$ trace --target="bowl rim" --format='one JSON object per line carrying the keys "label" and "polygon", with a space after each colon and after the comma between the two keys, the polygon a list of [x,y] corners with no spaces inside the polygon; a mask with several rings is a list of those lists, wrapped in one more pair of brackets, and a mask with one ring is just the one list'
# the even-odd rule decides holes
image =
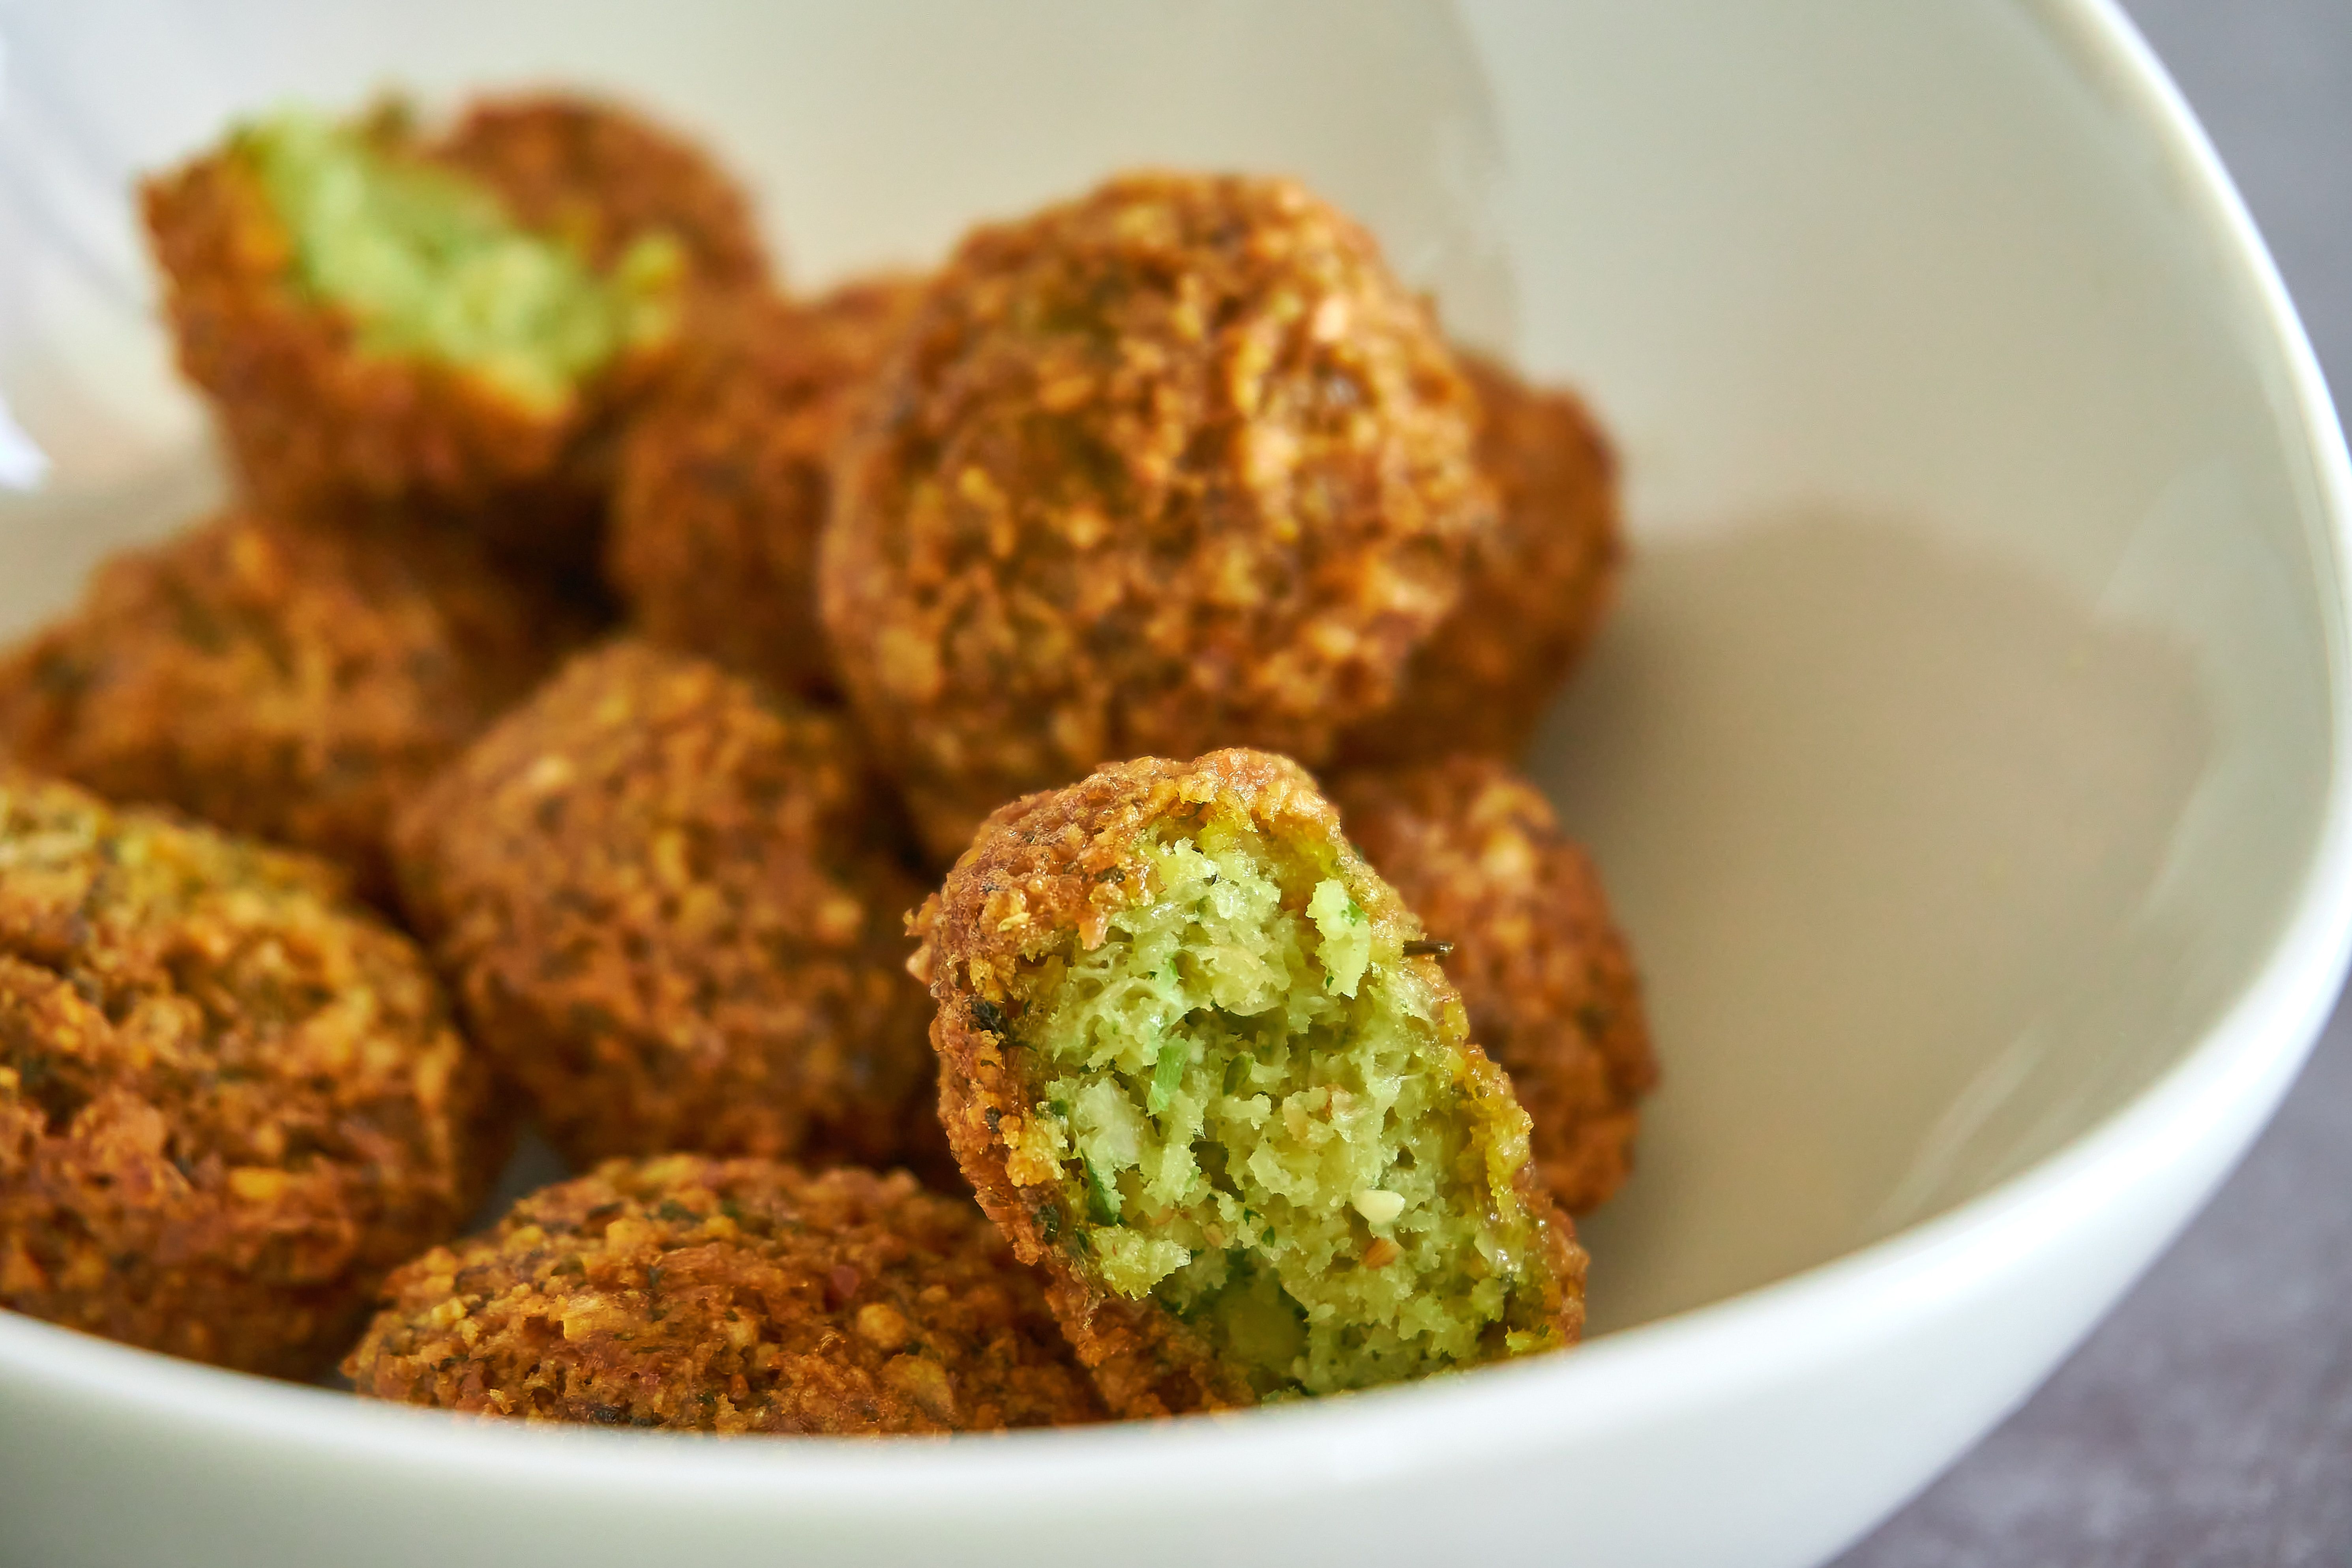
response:
{"label": "bowl rim", "polygon": [[[2352,466],[2319,363],[2242,201],[2183,97],[2116,0],[2033,0],[2028,13],[2084,79],[2150,138],[2178,182],[2187,217],[2216,242],[2224,280],[2283,369],[2287,405],[2275,415],[2291,462],[2309,465],[2304,519],[2316,561],[2331,724],[2328,789],[2318,836],[2291,909],[2259,969],[2202,1038],[2152,1085],[2049,1156],[1949,1210],[1784,1279],[1594,1340],[1574,1352],[1344,1396],[1245,1412],[1082,1428],[878,1442],[857,1436],[746,1443],[693,1434],[541,1426],[384,1404],[178,1360],[0,1310],[0,1372],[10,1381],[108,1405],[112,1417],[333,1455],[411,1474],[467,1473],[470,1480],[551,1481],[619,1493],[715,1500],[756,1495],[763,1510],[938,1511],[1026,1508],[1087,1484],[1133,1482],[1143,1465],[1160,1488],[1200,1476],[1233,1500],[1295,1493],[1302,1474],[1359,1485],[1428,1471],[1432,1455],[1456,1469],[1718,1401],[1763,1377],[1844,1358],[1857,1333],[1899,1336],[1903,1323],[2072,1234],[2141,1182],[2223,1148],[2207,1192],[2275,1108],[2333,1007],[2352,947],[2352,681],[2345,622],[2352,594]],[[1860,1325],[1850,1305],[1863,1299],[1898,1308]],[[1762,1342],[1776,1347],[1769,1370],[1738,1352]]]}

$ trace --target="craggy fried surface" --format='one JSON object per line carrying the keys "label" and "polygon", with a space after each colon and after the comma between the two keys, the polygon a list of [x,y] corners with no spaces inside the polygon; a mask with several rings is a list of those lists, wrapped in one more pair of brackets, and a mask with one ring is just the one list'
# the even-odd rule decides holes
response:
{"label": "craggy fried surface", "polygon": [[[350,320],[306,294],[294,279],[292,245],[252,173],[231,152],[217,150],[144,183],[142,200],[183,372],[211,397],[242,487],[279,514],[388,500],[457,520],[523,555],[570,568],[592,562],[619,424],[668,358],[667,347],[624,352],[555,410],[528,407],[463,370],[417,358],[362,354]],[[758,250],[750,235],[719,220],[723,206],[740,227],[741,205],[698,154],[611,110],[529,100],[479,105],[446,150],[421,141],[401,114],[379,116],[374,134],[403,155],[469,163],[507,199],[602,248],[626,241],[638,213],[688,225],[688,289],[726,283]],[[706,281],[690,266],[702,253],[725,272]],[[672,207],[647,194],[673,184],[680,195]],[[592,177],[599,184],[568,188],[571,176]]]}
{"label": "craggy fried surface", "polygon": [[[1098,944],[1113,910],[1149,894],[1137,850],[1155,823],[1212,807],[1241,811],[1276,832],[1330,839],[1350,861],[1336,812],[1296,763],[1264,752],[1228,749],[1185,763],[1148,757],[1104,768],[1074,784],[1013,802],[995,812],[912,925],[924,942],[908,967],[929,984],[938,1005],[931,1038],[940,1062],[940,1118],[967,1179],[1021,1259],[1044,1268],[1049,1302],[1114,1414],[1132,1417],[1255,1405],[1258,1397],[1239,1370],[1220,1363],[1204,1338],[1150,1299],[1132,1300],[1108,1290],[1086,1256],[1072,1245],[1057,1168],[1040,1169],[1021,1150],[1023,1122],[1039,1108],[1038,1063],[1019,1046],[1015,980],[1026,965],[1068,942]],[[1555,1342],[1572,1342],[1581,1326],[1584,1259],[1569,1223],[1536,1188],[1532,1162],[1512,1173],[1510,1184],[1536,1217],[1539,1239],[1514,1301],[1513,1326],[1556,1333]],[[1360,891],[1376,949],[1421,938],[1412,911],[1375,876],[1365,875]],[[1473,1044],[1463,1043],[1465,1115],[1494,1116],[1510,1100],[1509,1085]],[[1452,988],[1434,972],[1432,987],[1444,1002]]]}
{"label": "craggy fried surface", "polygon": [[243,511],[214,519],[158,546],[119,553],[100,566],[79,610],[0,658],[0,750],[26,766],[71,778],[113,799],[165,803],[230,829],[310,849],[350,868],[361,889],[381,899],[391,890],[385,840],[392,813],[499,710],[525,693],[582,631],[576,612],[493,567],[475,544],[456,533],[352,526],[297,527]]}
{"label": "craggy fried surface", "polygon": [[1478,461],[1500,496],[1500,525],[1472,544],[1460,601],[1432,638],[1412,656],[1395,707],[1349,731],[1339,750],[1349,761],[1404,763],[1459,750],[1511,757],[1522,751],[1553,694],[1607,616],[1623,557],[1613,451],[1593,416],[1572,394],[1530,387],[1496,363],[1465,353],[1461,363],[1479,397]]}
{"label": "craggy fried surface", "polygon": [[871,420],[851,437],[821,556],[821,608],[841,677],[886,764],[901,779],[931,855],[952,857],[988,811],[1021,792],[1073,779],[1104,760],[1151,752],[1188,757],[1222,744],[1256,744],[1319,762],[1340,729],[1387,706],[1406,658],[1454,605],[1465,548],[1494,521],[1494,497],[1471,458],[1475,400],[1421,301],[1393,280],[1369,235],[1290,181],[1133,174],[1021,223],[976,229],[936,279],[876,386]]}
{"label": "craggy fried surface", "polygon": [[313,1375],[349,1342],[371,1293],[389,1268],[452,1233],[479,1198],[505,1142],[485,1068],[449,1026],[441,991],[408,940],[339,899],[340,878],[324,864],[138,812],[114,812],[80,790],[0,769],[0,1305],[134,1344],[232,1367],[296,1377]]}
{"label": "craggy fried surface", "polygon": [[867,1435],[986,1430],[1099,1420],[1100,1406],[1045,1306],[1035,1276],[1019,1265],[971,1202],[925,1192],[908,1175],[843,1167],[811,1175],[778,1163],[672,1155],[640,1163],[619,1162],[526,1197],[490,1232],[427,1253],[388,1281],[383,1309],[343,1368],[363,1394],[526,1419],[743,1433]]}
{"label": "craggy fried surface", "polygon": [[1629,1173],[1641,1100],[1657,1079],[1633,962],[1588,855],[1560,833],[1548,801],[1507,765],[1482,758],[1458,756],[1417,768],[1341,774],[1331,790],[1351,838],[1423,920],[1432,938],[1454,943],[1443,963],[1468,1008],[1473,1037],[1507,1073],[1533,1123],[1532,1147],[1546,1183],[1566,1210],[1585,1213],[1612,1194]]}
{"label": "craggy fried surface", "polygon": [[925,998],[904,973],[903,914],[920,895],[886,842],[886,821],[846,724],[835,716],[762,694],[707,661],[624,640],[583,654],[479,739],[401,816],[394,836],[404,905],[431,941],[479,1039],[532,1100],[554,1144],[576,1163],[683,1149],[786,1157],[806,1150],[878,1163],[898,1158],[904,1116],[929,1075]]}
{"label": "craggy fried surface", "polygon": [[486,100],[472,104],[457,124],[430,150],[437,160],[473,174],[496,190],[522,225],[568,241],[600,269],[611,267],[635,238],[656,230],[670,234],[686,251],[690,274],[700,286],[721,290],[757,287],[768,277],[768,264],[742,188],[691,142],[632,110],[593,98],[547,93]]}
{"label": "craggy fried surface", "polygon": [[608,578],[646,635],[758,676],[778,689],[826,696],[835,684],[816,615],[816,550],[831,498],[830,466],[856,398],[919,292],[912,279],[881,279],[850,285],[806,305],[748,294],[698,317],[678,370],[667,378],[624,441],[606,559]]}

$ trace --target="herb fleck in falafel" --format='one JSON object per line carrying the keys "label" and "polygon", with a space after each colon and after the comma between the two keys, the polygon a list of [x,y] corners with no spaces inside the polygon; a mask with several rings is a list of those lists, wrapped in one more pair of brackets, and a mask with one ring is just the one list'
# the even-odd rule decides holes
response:
{"label": "herb fleck in falafel", "polygon": [[1527,1121],[1504,1076],[1469,1040],[1461,1003],[1433,960],[1410,954],[1423,931],[1402,902],[1341,837],[1337,815],[1295,763],[1259,752],[1227,750],[1186,764],[1143,758],[1005,806],[992,817],[917,923],[926,941],[914,962],[939,1003],[932,1036],[941,1061],[941,1118],[965,1173],[1022,1259],[1044,1264],[1051,1304],[1116,1414],[1149,1415],[1352,1389],[1568,1344],[1580,1326],[1583,1259],[1528,1158]]}
{"label": "herb fleck in falafel", "polygon": [[1615,458],[1604,434],[1585,406],[1568,392],[1530,386],[1492,361],[1465,353],[1461,363],[1478,396],[1478,461],[1500,497],[1499,524],[1471,545],[1460,600],[1432,637],[1412,654],[1393,707],[1352,729],[1339,749],[1348,761],[1403,763],[1459,751],[1512,757],[1523,750],[1560,682],[1595,635],[1612,601],[1624,551],[1619,525]]}
{"label": "herb fleck in falafel", "polygon": [[[510,546],[568,563],[589,543],[609,480],[613,424],[666,355],[686,296],[736,272],[751,236],[714,237],[714,197],[726,184],[692,150],[605,110],[581,110],[614,124],[602,156],[533,155],[541,110],[527,104],[510,121],[486,108],[446,146],[422,138],[397,107],[347,123],[293,110],[238,128],[219,149],[146,184],[143,203],[184,371],[213,399],[243,486],[281,513],[363,500],[392,500],[462,519]],[[684,194],[675,207],[644,196],[667,184]]]}
{"label": "herb fleck in falafel", "polygon": [[505,1142],[487,1069],[449,1026],[444,998],[423,957],[404,937],[339,899],[340,877],[327,865],[139,811],[115,811],[77,788],[0,769],[0,1305],[144,1347],[250,1371],[309,1377],[348,1344],[371,1293],[389,1268],[452,1233],[479,1199]]}
{"label": "herb fleck in falafel", "polygon": [[1630,1171],[1641,1100],[1657,1078],[1634,969],[1589,856],[1560,833],[1549,803],[1513,770],[1489,759],[1458,756],[1416,768],[1341,774],[1331,789],[1350,838],[1423,921],[1432,936],[1452,943],[1443,965],[1460,988],[1473,1036],[1506,1072],[1532,1121],[1532,1153],[1555,1197],[1571,1214],[1589,1211],[1614,1193]]}
{"label": "herb fleck in falafel", "polygon": [[113,799],[165,803],[225,827],[312,850],[347,867],[370,897],[390,894],[386,838],[392,814],[497,713],[530,689],[579,632],[579,616],[554,598],[497,571],[476,544],[451,531],[404,532],[365,525],[297,527],[248,512],[226,514],[153,547],[123,552],[102,563],[79,610],[0,658],[0,751],[28,767],[69,777]]}
{"label": "herb fleck in falafel", "polygon": [[1132,174],[1023,222],[975,230],[930,285],[845,447],[820,561],[821,609],[842,680],[935,858],[953,856],[987,812],[1018,793],[1074,779],[1104,760],[1151,752],[1189,756],[1221,744],[1257,744],[1319,763],[1341,730],[1389,706],[1405,660],[1454,605],[1465,547],[1494,521],[1494,496],[1472,458],[1475,401],[1422,302],[1395,281],[1364,230],[1288,180]]}
{"label": "herb fleck in falafel", "polygon": [[681,1149],[776,1156],[824,1153],[878,1163],[900,1158],[905,1126],[929,1079],[925,997],[905,974],[904,913],[920,895],[893,854],[887,822],[845,721],[759,689],[704,660],[626,639],[583,654],[488,731],[403,814],[394,835],[404,906],[428,938],[478,1037],[534,1103],[554,1144],[576,1163]]}
{"label": "herb fleck in falafel", "polygon": [[830,661],[816,618],[816,544],[831,502],[830,466],[857,398],[919,291],[912,280],[886,279],[853,284],[805,305],[746,295],[698,316],[678,369],[667,377],[624,438],[607,552],[607,576],[646,636],[757,676],[779,689],[821,697],[834,689]]}
{"label": "herb fleck in falafel", "polygon": [[433,1251],[400,1271],[385,1287],[386,1306],[343,1368],[363,1394],[530,1419],[738,1433],[885,1434],[982,1430],[1098,1420],[1101,1406],[1045,1307],[1036,1279],[1018,1264],[971,1202],[923,1191],[909,1175],[840,1168],[809,1175],[779,1163],[670,1155],[642,1163],[621,1162],[526,1197],[488,1233]]}

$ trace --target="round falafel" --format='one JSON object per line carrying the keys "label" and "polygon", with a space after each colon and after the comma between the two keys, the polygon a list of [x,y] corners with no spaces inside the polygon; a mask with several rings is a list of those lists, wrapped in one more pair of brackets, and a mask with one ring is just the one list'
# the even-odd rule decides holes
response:
{"label": "round falafel", "polygon": [[1344,728],[1391,705],[1407,658],[1454,606],[1465,548],[1494,522],[1494,495],[1474,461],[1475,399],[1422,301],[1395,280],[1366,231],[1290,180],[1135,173],[1022,222],[975,229],[930,284],[845,447],[820,554],[820,606],[839,675],[882,762],[901,784],[930,855],[951,858],[988,812],[1017,794],[1074,779],[1108,758],[1252,743],[1318,763]]}
{"label": "round falafel", "polygon": [[1658,1079],[1636,973],[1590,857],[1560,832],[1549,802],[1520,775],[1491,758],[1456,756],[1420,767],[1342,773],[1330,791],[1349,837],[1421,918],[1432,937],[1451,943],[1443,964],[1462,993],[1473,1037],[1507,1073],[1531,1119],[1533,1156],[1555,1198],[1571,1214],[1586,1213],[1614,1194],[1630,1172],[1641,1100]]}
{"label": "round falafel", "polygon": [[531,1100],[553,1144],[579,1167],[607,1158],[675,1151],[896,1162],[929,1077],[925,998],[906,974],[903,917],[920,893],[896,857],[889,824],[847,723],[688,656],[624,639],[583,653],[487,731],[403,813],[394,837],[404,906],[433,948],[478,1037]]}
{"label": "round falafel", "polygon": [[1566,390],[1532,387],[1494,361],[1465,353],[1460,362],[1478,397],[1477,459],[1499,497],[1498,524],[1471,544],[1461,598],[1434,634],[1412,655],[1392,707],[1351,729],[1338,749],[1349,763],[1403,763],[1459,751],[1512,758],[1523,751],[1555,692],[1599,629],[1612,602],[1623,557],[1614,453],[1598,422],[1580,401]]}
{"label": "round falafel", "polygon": [[[609,486],[614,427],[667,358],[686,298],[706,286],[698,267],[736,268],[735,249],[699,233],[716,172],[679,184],[693,195],[674,211],[640,197],[698,153],[634,125],[610,140],[656,165],[635,178],[613,160],[526,156],[533,141],[485,108],[458,143],[471,166],[421,135],[397,104],[354,122],[333,122],[296,109],[237,128],[219,149],[145,183],[142,197],[183,371],[211,397],[243,489],[281,514],[382,501],[465,522],[508,548],[565,567],[593,563],[594,531]],[[559,189],[572,174],[593,174],[618,194],[609,205],[602,188]],[[562,226],[546,231],[516,216],[523,205]]]}
{"label": "round falafel", "polygon": [[247,511],[226,514],[154,546],[119,553],[100,565],[78,610],[0,657],[0,753],[121,800],[164,803],[228,829],[309,849],[347,867],[362,893],[381,900],[392,890],[385,839],[393,813],[494,716],[533,687],[563,649],[584,637],[583,617],[553,595],[499,570],[474,542],[457,533],[367,526],[297,526]]}
{"label": "round falafel", "polygon": [[814,697],[832,696],[835,686],[816,610],[816,543],[830,507],[832,461],[856,400],[919,292],[913,279],[884,279],[853,283],[807,304],[747,294],[697,317],[677,369],[665,378],[624,437],[606,553],[606,578],[645,635],[761,678],[775,689]]}
{"label": "round falafel", "polygon": [[340,898],[341,877],[328,865],[142,811],[115,811],[79,789],[0,768],[0,1305],[126,1342],[234,1368],[298,1378],[314,1375],[348,1344],[372,1292],[388,1269],[453,1233],[479,1200],[504,1150],[506,1122],[486,1067],[450,1026],[442,991],[411,942]]}
{"label": "round falafel", "polygon": [[385,1306],[342,1368],[363,1395],[530,1419],[736,1433],[868,1435],[987,1430],[1100,1420],[1102,1407],[1045,1307],[1038,1284],[970,1202],[925,1191],[907,1173],[838,1168],[809,1175],[781,1163],[671,1155],[639,1163],[621,1161],[523,1198],[490,1232],[432,1251],[396,1273],[383,1289]]}
{"label": "round falafel", "polygon": [[1115,1414],[1151,1415],[1369,1386],[1569,1344],[1580,1328],[1584,1255],[1535,1175],[1528,1123],[1504,1074],[1470,1041],[1463,1007],[1403,902],[1350,847],[1309,775],[1286,758],[1231,749],[1187,763],[1141,758],[995,812],[915,923],[925,942],[911,967],[932,985],[942,1122],[967,1178],[1023,1261],[1045,1268],[1048,1300]]}
{"label": "round falafel", "polygon": [[682,250],[687,274],[699,290],[722,292],[761,288],[771,270],[743,189],[693,142],[630,109],[593,97],[550,93],[480,99],[428,151],[433,160],[471,175],[498,195],[518,224],[562,240],[599,270],[613,269],[646,234],[665,234]]}

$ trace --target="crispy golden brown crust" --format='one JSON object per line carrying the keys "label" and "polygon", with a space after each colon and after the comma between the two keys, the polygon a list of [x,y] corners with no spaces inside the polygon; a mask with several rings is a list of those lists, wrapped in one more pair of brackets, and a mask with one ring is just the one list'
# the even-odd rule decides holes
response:
{"label": "crispy golden brown crust", "polygon": [[884,840],[884,821],[849,728],[838,717],[762,694],[707,661],[625,640],[583,654],[479,739],[401,816],[394,835],[404,902],[451,980],[478,1037],[531,1098],[553,1142],[576,1163],[679,1149],[780,1156],[811,1151],[878,1163],[897,1158],[906,1109],[928,1078],[924,997],[904,974],[903,915],[919,893]]}
{"label": "crispy golden brown crust", "polygon": [[1190,756],[1222,744],[1255,744],[1318,762],[1340,729],[1389,705],[1405,659],[1454,605],[1465,547],[1493,522],[1494,497],[1472,460],[1473,396],[1420,301],[1394,281],[1364,230],[1290,181],[1142,174],[1016,224],[976,229],[933,282],[847,445],[820,560],[821,609],[841,677],[884,762],[901,780],[931,854],[951,857],[990,809],[1020,793],[1076,777],[1104,760],[1150,752]]}
{"label": "crispy golden brown crust", "polygon": [[[1014,982],[1024,965],[1076,936],[1086,946],[1101,942],[1110,914],[1140,895],[1146,879],[1139,849],[1154,825],[1217,809],[1240,813],[1285,836],[1331,841],[1345,859],[1362,866],[1340,835],[1338,815],[1307,772],[1286,758],[1250,750],[1224,750],[1186,763],[1149,757],[1109,766],[1062,789],[1028,795],[995,811],[911,926],[923,942],[908,967],[929,985],[938,1007],[930,1036],[940,1062],[940,1116],[966,1178],[1020,1258],[1045,1270],[1049,1302],[1114,1414],[1135,1417],[1249,1405],[1258,1398],[1242,1370],[1222,1363],[1206,1338],[1150,1299],[1129,1300],[1107,1289],[1088,1260],[1066,1243],[1076,1224],[1063,1217],[1060,1172],[1020,1153],[1022,1124],[1042,1100],[1035,1058],[1018,1044]],[[1524,1200],[1549,1220],[1541,1229],[1546,1255],[1514,1303],[1521,1327],[1549,1327],[1571,1342],[1581,1326],[1584,1259],[1569,1222],[1536,1187],[1531,1163],[1513,1178]],[[1368,869],[1354,892],[1379,945],[1420,938],[1422,928],[1403,900]],[[1507,1081],[1475,1046],[1465,1047],[1465,1096],[1482,1115],[1511,1095]],[[1442,1007],[1453,990],[1432,959],[1402,959],[1421,966]]]}
{"label": "crispy golden brown crust", "polygon": [[1461,360],[1479,401],[1478,461],[1500,497],[1499,524],[1471,546],[1460,600],[1437,632],[1411,657],[1394,708],[1352,728],[1339,746],[1349,763],[1403,763],[1456,751],[1512,757],[1523,750],[1558,687],[1596,633],[1613,601],[1623,556],[1614,453],[1590,411],[1570,392],[1531,387],[1496,363],[1465,353]]}
{"label": "crispy golden brown crust", "polygon": [[1482,758],[1458,756],[1417,768],[1342,773],[1331,788],[1350,837],[1421,917],[1432,938],[1454,943],[1443,963],[1468,1008],[1473,1036],[1508,1075],[1533,1123],[1532,1147],[1547,1184],[1565,1209],[1581,1214],[1611,1196],[1629,1173],[1642,1098],[1657,1078],[1634,968],[1589,856],[1560,833],[1548,801],[1507,765]]}
{"label": "crispy golden brown crust", "polygon": [[370,1293],[390,1268],[452,1233],[479,1198],[505,1142],[487,1069],[449,1026],[442,993],[412,943],[339,898],[340,879],[327,865],[138,812],[114,812],[80,790],[0,769],[0,1305],[135,1344],[245,1370],[308,1377],[349,1342]]}
{"label": "crispy golden brown crust", "polygon": [[887,279],[852,284],[805,305],[748,294],[697,315],[678,370],[667,379],[624,440],[606,558],[608,578],[646,635],[760,677],[779,689],[829,696],[835,682],[816,614],[816,550],[831,499],[830,466],[857,396],[916,300],[919,286],[912,279]]}
{"label": "crispy golden brown crust", "polygon": [[[467,373],[425,360],[360,353],[349,318],[307,296],[294,279],[291,243],[252,174],[234,154],[217,151],[144,182],[142,201],[183,372],[212,398],[241,488],[281,516],[388,501],[467,526],[528,557],[569,568],[593,561],[619,426],[668,359],[667,346],[628,351],[589,380],[562,408],[530,409]],[[555,213],[604,245],[616,241],[639,207],[656,208],[641,195],[688,157],[723,184],[693,153],[625,121],[599,142],[599,157],[537,157],[531,147],[567,118],[534,100],[519,105],[482,104],[460,130],[459,144],[490,183],[515,182],[502,195]],[[406,154],[430,159],[448,153],[418,139],[400,114],[374,121],[379,136]],[[560,190],[567,174],[593,174],[616,193],[609,207],[600,189]],[[687,181],[682,212],[699,211],[698,183]],[[631,153],[653,160],[642,175],[626,167]],[[724,265],[737,266],[732,241],[716,251]],[[704,286],[688,266],[688,289]]]}
{"label": "crispy golden brown crust", "polygon": [[384,1309],[343,1367],[361,1392],[376,1397],[521,1418],[738,1433],[872,1435],[985,1430],[1096,1421],[1103,1411],[1046,1310],[1038,1284],[969,1202],[923,1191],[910,1177],[843,1167],[809,1176],[784,1163],[673,1155],[641,1163],[620,1162],[525,1198],[490,1232],[426,1254],[387,1282]]}
{"label": "crispy golden brown crust", "polygon": [[346,866],[369,897],[390,895],[386,837],[392,814],[495,715],[528,690],[583,629],[576,611],[495,567],[478,546],[455,532],[361,525],[297,527],[248,512],[225,514],[153,547],[121,552],[102,563],[77,611],[0,657],[0,751],[29,767],[71,778],[113,799],[164,803],[230,829],[310,849]]}
{"label": "crispy golden brown crust", "polygon": [[611,267],[635,239],[653,230],[667,233],[684,248],[692,278],[702,287],[725,290],[760,287],[769,277],[768,262],[742,188],[691,142],[633,110],[596,98],[560,94],[532,94],[478,100],[430,151],[436,159],[471,174],[496,190],[522,225],[566,239],[600,269]]}

